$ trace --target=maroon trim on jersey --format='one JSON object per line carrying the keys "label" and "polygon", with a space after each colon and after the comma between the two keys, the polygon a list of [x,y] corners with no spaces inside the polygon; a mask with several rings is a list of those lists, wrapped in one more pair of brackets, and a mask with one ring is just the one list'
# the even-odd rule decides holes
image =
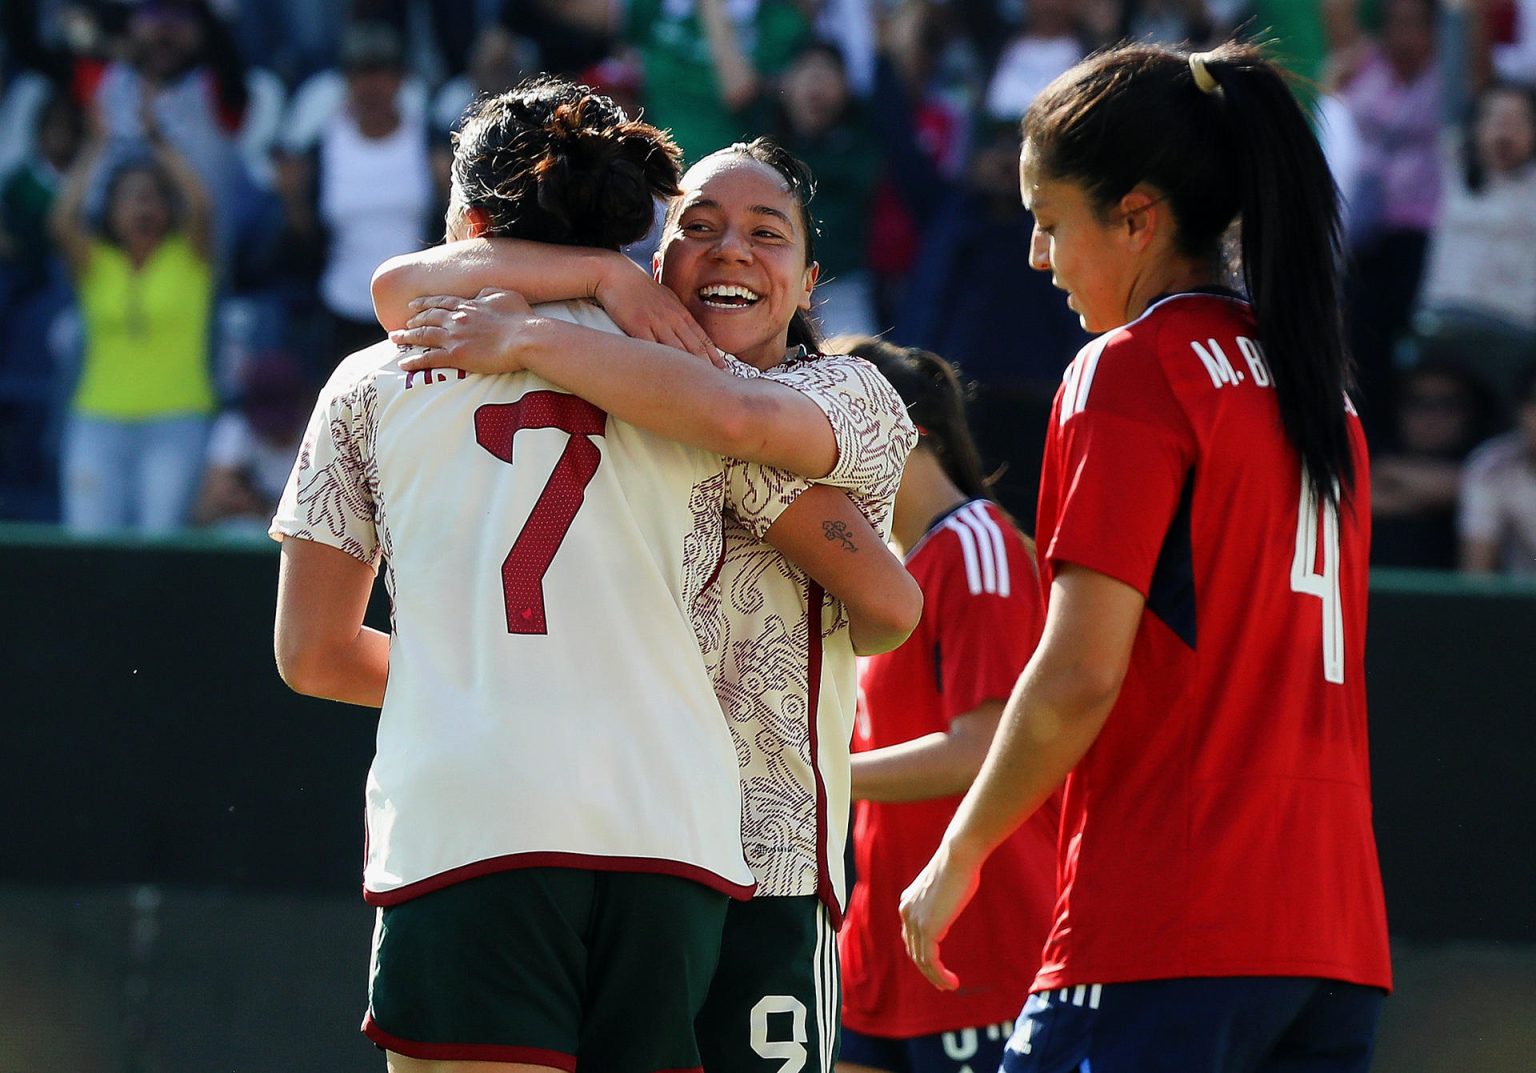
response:
{"label": "maroon trim on jersey", "polygon": [[690,880],[739,900],[746,900],[755,893],[756,884],[734,884],[713,872],[698,866],[662,858],[607,856],[555,851],[536,851],[499,856],[471,863],[386,891],[373,891],[364,886],[363,897],[367,904],[378,907],[390,907],[460,882],[486,875],[522,868],[545,867],[578,869],[602,872],[632,872],[667,875]]}
{"label": "maroon trim on jersey", "polygon": [[550,1067],[573,1073],[577,1065],[576,1056],[557,1051],[539,1048],[490,1044],[446,1043],[426,1043],[396,1037],[379,1027],[370,1014],[366,1016],[362,1026],[363,1033],[379,1047],[407,1057],[425,1061],[471,1061],[527,1064]]}
{"label": "maroon trim on jersey", "polygon": [[841,928],[843,911],[838,902],[831,878],[828,857],[828,798],[819,765],[818,735],[819,698],[823,658],[822,615],[825,591],[817,582],[807,581],[808,680],[808,719],[810,762],[815,781],[816,801],[817,895],[827,909],[834,930]]}

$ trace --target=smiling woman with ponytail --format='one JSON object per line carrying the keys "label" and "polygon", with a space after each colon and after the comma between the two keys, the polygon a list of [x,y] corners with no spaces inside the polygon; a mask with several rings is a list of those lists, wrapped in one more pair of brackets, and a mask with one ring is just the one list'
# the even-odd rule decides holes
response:
{"label": "smiling woman with ponytail", "polygon": [[[1284,1069],[1336,1073],[1367,1070],[1382,996],[1391,981],[1382,892],[1371,824],[1363,661],[1370,509],[1365,441],[1351,401],[1338,295],[1340,236],[1336,189],[1315,138],[1281,71],[1255,47],[1232,42],[1197,55],[1155,45],[1126,45],[1097,54],[1060,76],[1036,98],[1024,120],[1020,192],[1036,219],[1031,254],[1096,338],[1077,355],[1058,394],[1047,434],[1037,525],[1047,609],[1043,640],[1011,695],[991,751],[933,857],[901,898],[907,952],[936,987],[965,985],[939,958],[939,944],[976,887],[986,857],[1064,782],[1054,923],[1004,1066],[1005,1071],[1177,1069],[1189,1073]],[[1235,228],[1241,262],[1230,290],[1223,243]]]}

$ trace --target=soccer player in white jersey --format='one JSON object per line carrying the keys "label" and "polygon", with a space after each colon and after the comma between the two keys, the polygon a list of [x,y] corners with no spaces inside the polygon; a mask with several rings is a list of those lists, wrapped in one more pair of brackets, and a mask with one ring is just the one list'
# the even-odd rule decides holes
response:
{"label": "soccer player in white jersey", "polygon": [[[835,938],[844,903],[843,857],[849,802],[848,750],[855,703],[855,644],[837,601],[761,540],[765,524],[819,481],[847,489],[869,519],[887,533],[891,503],[916,435],[898,395],[873,367],[858,358],[820,354],[809,310],[815,275],[810,173],[783,149],[761,140],[713,153],[689,170],[669,214],[654,270],[698,326],[661,319],[651,335],[688,344],[697,328],[769,379],[794,386],[822,406],[837,443],[829,453],[766,415],[730,406],[740,381],[673,348],[580,330],[532,315],[519,295],[493,291],[471,300],[442,296],[507,285],[540,300],[585,293],[622,298],[636,273],[601,255],[514,243],[479,243],[391,261],[376,278],[375,297],[388,326],[398,324],[408,293],[436,295],[414,303],[415,314],[398,340],[427,348],[411,363],[480,369],[527,368],[653,431],[737,453],[756,449],[780,470],[731,468],[733,486],[754,509],[728,520],[719,594],[725,605],[725,642],[714,683],[730,722],[742,767],[744,840],[759,893],[729,908],[721,963],[698,1027],[705,1070],[773,1072],[788,1062],[830,1070],[837,1049],[838,991]],[[860,542],[832,524],[827,539]],[[645,317],[615,316],[643,327]]]}
{"label": "soccer player in white jersey", "polygon": [[[402,370],[398,347],[384,342],[345,359],[322,393],[272,530],[284,542],[275,641],[282,674],[299,691],[384,707],[368,789],[365,900],[379,907],[365,1029],[398,1073],[498,1068],[645,1073],[700,1065],[693,1025],[718,954],[727,898],[754,889],[741,849],[734,747],[713,694],[704,653],[720,634],[701,597],[722,556],[722,511],[756,519],[767,510],[733,496],[722,458],[630,425],[530,372],[490,376]],[[646,232],[653,196],[676,191],[677,151],[659,130],[630,120],[608,99],[549,79],[476,103],[457,141],[449,236],[502,233],[616,249]],[[827,493],[777,520],[769,539],[815,551],[803,561],[834,590],[848,597],[908,580],[843,493]],[[830,455],[837,449],[821,409],[800,393],[767,381],[750,384],[749,398]],[[543,315],[608,338],[614,325],[589,302],[544,307]],[[389,636],[361,625],[380,560],[394,607]],[[855,549],[822,538],[824,524],[849,528]],[[872,615],[873,630],[899,636],[904,627]]]}

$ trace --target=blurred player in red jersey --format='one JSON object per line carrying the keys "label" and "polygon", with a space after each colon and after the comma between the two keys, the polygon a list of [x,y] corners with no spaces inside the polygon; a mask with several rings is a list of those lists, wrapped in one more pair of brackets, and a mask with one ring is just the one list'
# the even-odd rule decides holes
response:
{"label": "blurred player in red jersey", "polygon": [[999,846],[985,865],[982,888],[949,934],[945,953],[966,982],[964,991],[935,992],[903,953],[897,907],[899,894],[936,848],[962,794],[975,778],[996,730],[1003,706],[1039,638],[1044,612],[1032,545],[989,498],[978,453],[965,421],[965,388],[950,363],[930,352],[869,339],[831,340],[829,348],[865,358],[879,368],[905,401],[920,435],[897,494],[892,535],[925,596],[923,615],[913,636],[898,649],[860,661],[860,709],[852,762],[856,883],[839,943],[843,969],[843,1041],[839,1073],[953,1073],[997,1069],[1013,1021],[1035,975],[1054,900],[1059,803],[1051,800]]}
{"label": "blurred player in red jersey", "polygon": [[[933,858],[902,897],[908,953],[938,987],[964,986],[939,958],[939,943],[976,888],[986,856],[1051,795],[1064,776],[1057,910],[1042,965],[1003,1061],[1008,1073],[1082,1068],[1104,1073],[1367,1070],[1390,969],[1385,914],[1371,820],[1363,664],[1370,506],[1364,438],[1345,393],[1350,378],[1337,296],[1339,237],[1336,191],[1313,134],[1277,68],[1252,47],[1231,43],[1200,55],[1135,44],[1101,53],[1063,74],[1033,102],[1022,127],[1021,194],[1036,218],[1032,254],[1096,338],[1070,365],[1049,426],[1037,520],[1048,611],[1042,640],[1010,700],[989,756]],[[1238,218],[1246,299],[1222,288],[1221,239]]]}

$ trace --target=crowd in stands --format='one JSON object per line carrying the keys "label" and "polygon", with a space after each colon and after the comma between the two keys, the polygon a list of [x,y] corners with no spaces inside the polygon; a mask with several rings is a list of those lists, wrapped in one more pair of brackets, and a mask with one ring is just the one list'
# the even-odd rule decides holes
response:
{"label": "crowd in stands", "polygon": [[1046,412],[1064,365],[1087,339],[1046,276],[1027,267],[1031,221],[1017,195],[1018,120],[1041,87],[1096,47],[1128,37],[1208,43],[1239,33],[1267,41],[1298,74],[1347,205],[1347,317],[1360,380],[1357,401],[1373,441],[1378,563],[1536,574],[1536,56],[1535,0],[560,0],[8,0],[0,35],[0,520],[61,521],[73,532],[264,529],[315,389],[342,355],[379,339],[367,285],[378,262],[441,238],[452,128],[468,101],[544,70],[592,84],[671,131],[689,159],[759,132],[778,138],[815,170],[822,270],[818,311],[826,332],[872,334],[944,354],[976,383],[975,420],[1005,503],[1028,520]]}

